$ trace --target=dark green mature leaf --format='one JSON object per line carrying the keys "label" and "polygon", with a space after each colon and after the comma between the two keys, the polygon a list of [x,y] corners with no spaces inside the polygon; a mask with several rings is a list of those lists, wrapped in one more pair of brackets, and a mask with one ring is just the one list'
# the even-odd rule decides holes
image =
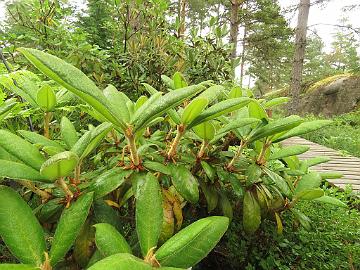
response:
{"label": "dark green mature leaf", "polygon": [[136,201],[136,228],[139,241],[143,257],[146,256],[151,248],[157,247],[158,240],[161,233],[162,227],[163,217],[162,198],[161,189],[158,180],[153,174],[149,173],[146,176],[145,182],[142,184],[137,192]]}
{"label": "dark green mature leaf", "polygon": [[40,174],[39,171],[36,170],[24,164],[13,161],[3,160],[0,159],[0,177],[6,177],[12,179],[24,180],[28,180],[42,182],[46,182],[51,183],[55,181],[53,180],[52,180],[45,176]]}
{"label": "dark green mature leaf", "polygon": [[183,197],[188,201],[192,203],[197,203],[199,199],[199,191],[198,186],[199,184],[197,180],[192,174],[185,166],[181,165],[171,165],[172,179],[172,183],[174,184],[175,188],[179,193],[182,197]]}
{"label": "dark green mature leaf", "polygon": [[40,170],[40,174],[44,176],[49,179],[54,180],[67,176],[72,173],[77,164],[79,160],[78,156],[73,152],[67,151],[59,153],[53,156],[43,163]]}
{"label": "dark green mature leaf", "polygon": [[270,155],[269,160],[282,159],[282,158],[296,155],[300,155],[300,154],[304,153],[310,149],[310,147],[309,146],[295,145],[294,146],[290,146],[282,148],[279,150],[275,152]]}
{"label": "dark green mature leaf", "polygon": [[107,119],[111,122],[125,130],[126,126],[124,121],[116,114],[116,111],[106,98],[100,89],[82,72],[73,66],[55,56],[43,52],[35,49],[25,48],[20,48],[19,50],[33,65],[47,76],[55,81],[82,99],[90,105]]}
{"label": "dark green mature leaf", "polygon": [[150,161],[146,160],[143,165],[144,165],[145,168],[152,170],[156,172],[160,172],[164,174],[169,175],[171,174],[170,168],[161,163],[153,161]]}
{"label": "dark green mature leaf", "polygon": [[130,254],[126,253],[120,253],[108,257],[97,262],[91,266],[88,270],[152,270],[152,269],[151,265],[146,263],[138,258]]}
{"label": "dark green mature leaf", "polygon": [[336,198],[324,195],[325,196],[319,197],[321,198],[316,198],[315,201],[323,203],[331,204],[337,206],[346,208],[348,206],[345,203]]}
{"label": "dark green mature leaf", "polygon": [[209,213],[214,210],[217,206],[218,205],[219,197],[218,193],[216,189],[213,185],[209,185],[203,182],[204,181],[200,181],[199,180],[201,189],[205,197],[207,204],[207,208]]}
{"label": "dark green mature leaf", "polygon": [[0,270],[39,270],[39,268],[32,265],[18,264],[0,264]]}
{"label": "dark green mature leaf", "polygon": [[246,172],[245,171],[246,181],[247,185],[251,185],[257,182],[259,182],[260,178],[261,174],[262,176],[262,171],[260,166],[256,164],[250,164],[252,165],[248,166]]}
{"label": "dark green mature leaf", "polygon": [[206,121],[213,119],[225,114],[229,113],[247,105],[251,100],[252,99],[245,97],[241,97],[243,98],[238,98],[227,100],[222,101],[210,107],[204,111],[193,120],[188,126],[188,128],[194,127],[195,126]]}
{"label": "dark green mature leaf", "polygon": [[184,124],[188,124],[196,118],[205,108],[208,104],[208,100],[205,98],[198,97],[194,99],[185,107],[185,108],[182,114],[181,121]]}
{"label": "dark green mature leaf", "polygon": [[70,208],[64,210],[61,216],[56,229],[53,239],[50,251],[50,260],[52,266],[56,265],[65,255],[71,247],[75,241],[88,215],[89,210],[93,200],[93,192],[92,192],[81,195],[76,202],[71,205]]}
{"label": "dark green mature leaf", "polygon": [[37,98],[36,99],[37,103],[42,110],[46,112],[48,112],[53,111],[56,105],[56,96],[51,86],[49,85],[43,85],[39,90],[37,94]]}
{"label": "dark green mature leaf", "polygon": [[134,131],[141,129],[148,123],[156,117],[160,116],[168,110],[178,105],[186,99],[190,98],[204,89],[204,87],[200,85],[195,85],[182,88],[176,90],[178,91],[172,91],[158,98],[154,102],[143,114],[133,118],[132,123],[134,126]]}
{"label": "dark green mature leaf", "polygon": [[77,134],[76,130],[74,126],[71,122],[67,117],[63,116],[60,123],[60,127],[61,137],[68,147],[70,149],[75,145],[79,138]]}
{"label": "dark green mature leaf", "polygon": [[41,226],[32,212],[32,210],[22,198],[20,195],[10,188],[5,186],[0,186],[0,235],[3,240],[13,255],[23,263],[38,266],[44,261],[44,253],[46,250],[44,234]]}
{"label": "dark green mature leaf", "polygon": [[88,189],[91,191],[94,191],[94,195],[96,199],[104,196],[108,194],[116,189],[124,183],[126,179],[132,172],[131,170],[123,170],[122,168],[118,167],[106,171],[102,174],[90,185]]}
{"label": "dark green mature leaf", "polygon": [[320,197],[324,196],[324,191],[320,188],[313,188],[315,189],[310,189],[302,190],[302,191],[297,193],[294,199],[311,200],[313,200]]}
{"label": "dark green mature leaf", "polygon": [[294,215],[295,217],[306,230],[310,231],[311,229],[311,220],[304,214],[296,209],[292,208],[290,208],[290,210]]}
{"label": "dark green mature leaf", "polygon": [[38,145],[42,147],[53,147],[63,151],[65,151],[65,150],[62,145],[43,136],[34,132],[23,130],[18,130],[18,133],[28,141],[32,143],[33,144]]}
{"label": "dark green mature leaf", "polygon": [[305,134],[319,129],[332,123],[332,121],[330,120],[317,120],[313,121],[307,122],[302,123],[296,127],[287,132],[275,140],[274,143],[279,142],[288,138]]}
{"label": "dark green mature leaf", "polygon": [[0,130],[0,146],[6,150],[9,153],[29,166],[37,170],[39,170],[45,160],[45,159],[41,154],[37,148],[37,147],[24,140],[18,136],[6,130]]}
{"label": "dark green mature leaf", "polygon": [[291,195],[291,191],[287,183],[284,178],[279,175],[276,173],[266,168],[264,168],[264,172],[266,173],[279,189],[283,194],[289,197]]}
{"label": "dark green mature leaf", "polygon": [[246,191],[244,198],[243,205],[243,225],[245,232],[249,234],[253,234],[259,227],[261,222],[261,210],[259,205],[257,201],[254,197],[251,191]]}
{"label": "dark green mature leaf", "polygon": [[301,177],[300,182],[299,180],[295,189],[295,193],[297,194],[304,190],[306,190],[320,187],[322,180],[321,175],[317,172],[311,172]]}
{"label": "dark green mature leaf", "polygon": [[228,228],[229,220],[227,217],[214,216],[210,217],[204,218],[195,222],[183,229],[172,237],[166,242],[156,251],[155,256],[162,266],[168,266],[184,268],[188,268],[193,266],[202,260],[216,245]]}
{"label": "dark green mature leaf", "polygon": [[107,257],[119,253],[132,253],[129,245],[126,241],[124,237],[111,225],[106,223],[100,223],[93,226],[96,228],[95,238],[95,242],[97,247],[104,257]]}

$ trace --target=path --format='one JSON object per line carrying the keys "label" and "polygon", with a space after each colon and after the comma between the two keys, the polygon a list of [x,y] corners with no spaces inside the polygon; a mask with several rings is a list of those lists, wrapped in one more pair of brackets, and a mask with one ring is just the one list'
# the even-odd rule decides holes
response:
{"label": "path", "polygon": [[351,184],[354,191],[360,192],[360,158],[349,156],[344,156],[340,153],[332,149],[309,141],[299,137],[295,137],[285,140],[282,144],[283,146],[298,145],[305,145],[311,147],[308,151],[298,157],[301,159],[306,159],[318,156],[323,156],[328,157],[331,159],[329,162],[320,164],[312,167],[311,168],[316,170],[320,172],[326,172],[333,171],[342,173],[343,177],[339,179],[331,179],[328,181],[341,188],[344,188],[347,184]]}

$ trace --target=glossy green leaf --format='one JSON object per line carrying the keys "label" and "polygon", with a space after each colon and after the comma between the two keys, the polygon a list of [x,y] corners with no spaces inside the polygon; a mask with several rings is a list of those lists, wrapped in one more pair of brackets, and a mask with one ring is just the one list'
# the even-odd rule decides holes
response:
{"label": "glossy green leaf", "polygon": [[168,110],[178,105],[186,99],[190,98],[204,89],[204,86],[194,85],[183,88],[177,89],[177,91],[173,91],[166,94],[160,97],[153,102],[146,111],[137,117],[136,117],[131,121],[134,126],[134,132],[146,126],[150,121],[159,116],[160,116]]}
{"label": "glossy green leaf", "polygon": [[195,118],[188,126],[190,128],[204,122],[218,117],[225,114],[229,113],[247,105],[252,100],[243,96],[242,98],[238,98],[222,101],[208,108]]}
{"label": "glossy green leaf", "polygon": [[260,176],[262,175],[262,171],[260,166],[256,164],[252,164],[248,166],[246,172],[245,171],[246,181],[247,185],[251,185],[255,183],[260,181]]}
{"label": "glossy green leaf", "polygon": [[0,185],[0,236],[13,255],[21,262],[25,264],[30,264],[38,266],[44,261],[44,253],[46,250],[44,234],[41,226],[32,212],[32,210],[19,194],[12,189],[8,187]]}
{"label": "glossy green leaf", "polygon": [[54,147],[60,150],[65,151],[65,150],[62,145],[41,135],[34,132],[23,130],[18,130],[18,133],[25,139],[33,144],[37,145],[41,147]]}
{"label": "glossy green leaf", "polygon": [[129,122],[130,120],[130,113],[126,105],[126,104],[129,100],[127,96],[123,93],[118,91],[113,85],[108,85],[104,90],[103,92],[106,98],[116,111],[116,112],[119,116],[124,122]]}
{"label": "glossy green leaf", "polygon": [[37,94],[37,100],[36,98],[37,103],[42,110],[46,112],[48,112],[53,111],[56,105],[56,96],[51,86],[49,85],[43,85],[39,90]]}
{"label": "glossy green leaf", "polygon": [[126,180],[126,178],[133,172],[130,170],[124,170],[121,168],[117,167],[106,171],[102,174],[90,185],[88,189],[91,191],[94,191],[94,196],[96,199],[104,196],[108,194],[116,189],[123,184]]}
{"label": "glossy green leaf", "polygon": [[249,117],[253,118],[262,119],[268,119],[267,113],[257,100],[251,100],[253,101],[249,103],[248,107]]}
{"label": "glossy green leaf", "polygon": [[208,255],[210,251],[214,248],[228,228],[229,223],[229,219],[226,217],[213,216],[211,217],[204,218],[195,222],[183,229],[172,237],[166,242],[156,251],[155,256],[162,266],[168,266],[184,268],[188,268],[195,265]]}
{"label": "glossy green leaf", "polygon": [[152,106],[154,102],[162,96],[162,94],[161,92],[157,92],[153,94],[152,94],[148,100],[138,109],[132,117],[132,119],[136,119],[140,117],[143,114]]}
{"label": "glossy green leaf", "polygon": [[93,226],[96,228],[95,238],[95,242],[97,247],[104,257],[107,257],[119,253],[132,253],[129,245],[125,239],[112,225],[105,223],[100,223]]}
{"label": "glossy green leaf", "polygon": [[313,188],[315,189],[310,189],[302,190],[302,191],[297,193],[294,199],[309,200],[313,200],[320,197],[324,196],[324,191],[320,188]]}
{"label": "glossy green leaf", "polygon": [[143,164],[145,168],[152,170],[156,172],[160,172],[164,174],[169,175],[171,174],[170,168],[161,163],[153,161],[146,160]]}
{"label": "glossy green leaf", "polygon": [[300,154],[304,153],[310,149],[310,147],[309,146],[297,145],[293,145],[295,146],[290,146],[282,148],[278,150],[270,155],[269,160],[282,159],[282,158],[296,155],[300,155]]}
{"label": "glossy green leaf", "polygon": [[321,198],[316,198],[315,201],[323,203],[331,204],[339,207],[343,207],[345,208],[348,206],[345,203],[340,200],[336,198],[324,195],[325,196],[319,197]]}
{"label": "glossy green leaf", "polygon": [[159,237],[162,229],[163,214],[162,201],[162,197],[161,188],[157,179],[153,174],[149,173],[146,176],[145,182],[143,184],[139,189],[137,193],[136,202],[136,228],[139,241],[143,257],[146,256],[150,249],[156,247],[158,242]]}
{"label": "glossy green leaf", "polygon": [[238,98],[243,96],[242,94],[242,90],[240,86],[235,86],[237,87],[233,87],[229,93],[228,96],[229,99]]}
{"label": "glossy green leaf", "polygon": [[50,251],[50,257],[51,265],[55,265],[64,257],[75,241],[88,215],[89,210],[93,200],[93,193],[91,192],[81,195],[76,201],[71,204],[70,208],[64,210],[59,220],[53,239]]}
{"label": "glossy green leaf", "polygon": [[67,117],[63,116],[60,123],[60,127],[61,137],[68,147],[70,149],[75,145],[79,138],[77,134],[76,130],[74,126],[71,122]]}
{"label": "glossy green leaf", "polygon": [[194,120],[205,108],[208,104],[208,100],[205,98],[198,97],[198,98],[193,99],[185,108],[182,114],[181,121],[182,123],[187,125],[188,124]]}
{"label": "glossy green leaf", "polygon": [[91,137],[91,138],[84,150],[79,157],[82,160],[90,154],[100,143],[103,139],[110,131],[113,127],[112,124],[108,123],[102,123],[95,128],[90,131]]}
{"label": "glossy green leaf", "polygon": [[201,165],[207,177],[212,181],[214,180],[216,176],[216,172],[214,168],[206,162],[205,161],[201,161]]}
{"label": "glossy green leaf", "polygon": [[82,72],[73,66],[55,56],[43,52],[35,49],[25,48],[20,48],[19,50],[33,65],[47,76],[55,81],[85,101],[112,123],[124,129],[126,128],[125,122],[116,115],[116,111],[108,101],[100,89]]}
{"label": "glossy green leaf", "polygon": [[53,156],[43,163],[40,170],[41,175],[42,175],[49,179],[54,180],[67,176],[72,173],[77,164],[79,160],[78,156],[74,153],[69,151],[65,151],[60,153]]}
{"label": "glossy green leaf", "polygon": [[216,101],[216,100],[223,92],[225,88],[222,86],[218,85],[215,85],[211,86],[197,96],[200,98],[205,98],[207,99],[209,104],[211,104]]}
{"label": "glossy green leaf", "polygon": [[146,263],[138,258],[130,254],[126,253],[121,253],[113,255],[112,255],[95,263],[89,268],[86,270],[152,270],[152,269],[151,265]]}
{"label": "glossy green leaf", "polygon": [[243,225],[245,232],[249,234],[253,234],[259,227],[261,223],[261,210],[259,205],[257,201],[254,197],[251,191],[246,191],[244,198],[243,205]]}
{"label": "glossy green leaf", "polygon": [[197,135],[202,139],[206,141],[210,141],[214,138],[216,130],[215,129],[214,125],[213,125],[210,120],[209,122],[204,122],[200,124],[193,127],[193,130],[195,133]]}
{"label": "glossy green leaf", "polygon": [[199,184],[197,180],[192,174],[185,166],[181,165],[171,165],[171,170],[172,174],[171,176],[172,182],[176,189],[182,197],[183,197],[188,201],[192,203],[197,203],[199,199],[199,191],[198,186]]}
{"label": "glossy green leaf", "polygon": [[37,170],[39,170],[45,160],[45,159],[41,154],[37,148],[37,147],[33,145],[16,135],[6,130],[0,130],[0,146],[6,150],[7,152],[23,162],[27,165]]}
{"label": "glossy green leaf", "polygon": [[297,194],[304,190],[306,190],[320,187],[322,180],[321,176],[319,173],[315,172],[311,172],[301,177],[300,182],[299,180],[295,189],[295,193]]}
{"label": "glossy green leaf", "polygon": [[313,121],[307,122],[302,123],[296,127],[295,127],[278,138],[273,142],[279,142],[288,138],[305,134],[319,129],[328,125],[332,123],[332,121],[330,120],[317,120]]}
{"label": "glossy green leaf", "polygon": [[264,107],[265,109],[274,107],[288,102],[291,99],[288,97],[279,97],[275,98],[266,102],[265,101]]}
{"label": "glossy green leaf", "polygon": [[174,89],[179,89],[187,86],[187,84],[184,77],[183,76],[180,72],[177,72],[173,75]]}
{"label": "glossy green leaf", "polygon": [[41,182],[46,182],[50,183],[54,182],[54,181],[45,176],[40,174],[39,171],[36,170],[29,166],[25,165],[25,164],[13,161],[5,160],[0,159],[0,177],[6,177],[12,179],[23,180],[27,180]]}

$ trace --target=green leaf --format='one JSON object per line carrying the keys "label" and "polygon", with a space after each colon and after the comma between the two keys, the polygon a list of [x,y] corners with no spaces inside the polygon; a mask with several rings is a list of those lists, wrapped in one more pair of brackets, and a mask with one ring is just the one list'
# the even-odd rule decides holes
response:
{"label": "green leaf", "polygon": [[207,122],[204,122],[200,124],[193,127],[193,130],[195,133],[197,135],[202,139],[206,141],[210,141],[214,138],[215,134],[215,128],[211,121]]}
{"label": "green leaf", "polygon": [[299,199],[304,200],[313,200],[320,197],[324,196],[324,191],[320,188],[313,188],[315,189],[310,189],[302,190],[302,191],[297,193],[294,199],[299,200]]}
{"label": "green leaf", "polygon": [[167,87],[171,89],[175,89],[174,81],[172,79],[165,75],[161,75],[161,79]]}
{"label": "green leaf", "polygon": [[125,130],[126,126],[123,120],[116,115],[116,111],[106,98],[100,89],[82,72],[73,66],[55,56],[45,53],[35,49],[25,48],[19,48],[18,50],[38,69],[47,76],[55,81],[82,99],[90,105],[107,119],[111,122]]}
{"label": "green leaf", "polygon": [[158,241],[162,228],[163,215],[162,200],[161,188],[157,179],[153,174],[149,173],[146,176],[145,182],[140,187],[137,193],[136,202],[136,228],[139,241],[142,253],[144,257],[148,254],[149,250],[157,246]]}
{"label": "green leaf", "polygon": [[162,266],[168,266],[184,268],[188,268],[195,265],[208,255],[210,251],[214,248],[228,228],[229,220],[227,217],[213,216],[211,217],[204,218],[195,222],[183,229],[172,237],[166,242],[156,251],[155,256]]}
{"label": "green leaf", "polygon": [[260,119],[268,119],[267,113],[257,100],[251,100],[253,101],[249,103],[248,107],[249,117]]}
{"label": "green leaf", "polygon": [[143,164],[145,168],[152,170],[156,172],[160,172],[166,175],[170,175],[171,173],[171,172],[168,166],[165,166],[164,164],[157,162],[146,160]]}
{"label": "green leaf", "polygon": [[214,168],[206,162],[205,161],[201,161],[201,165],[207,177],[212,181],[214,180],[216,176],[216,172]]}
{"label": "green leaf", "polygon": [[260,166],[256,164],[252,164],[248,166],[246,171],[245,174],[246,178],[246,182],[248,186],[260,181],[260,176],[262,175],[262,171]]}
{"label": "green leaf", "polygon": [[282,159],[282,158],[296,155],[300,155],[300,154],[304,153],[310,149],[310,147],[309,146],[295,145],[294,146],[290,146],[282,148],[279,150],[275,152],[270,155],[269,160]]}
{"label": "green leaf", "polygon": [[170,168],[171,168],[172,175],[171,176],[172,182],[176,189],[182,197],[183,197],[188,201],[192,203],[197,203],[199,199],[199,191],[198,186],[199,184],[197,180],[192,174],[185,166],[181,165],[174,165],[172,164]]}
{"label": "green leaf", "polygon": [[288,138],[305,134],[319,129],[332,123],[332,121],[330,120],[317,120],[313,121],[307,122],[302,123],[296,127],[287,132],[275,140],[274,143],[279,142]]}
{"label": "green leaf", "polygon": [[229,113],[247,105],[252,100],[246,97],[241,97],[243,98],[238,98],[222,101],[208,108],[195,118],[188,126],[188,128],[190,128],[204,122],[218,117],[225,114]]}
{"label": "green leaf", "polygon": [[232,220],[233,216],[233,212],[232,205],[228,198],[224,193],[220,193],[220,197],[219,204],[221,208],[223,215],[229,218],[230,222]]}
{"label": "green leaf", "polygon": [[315,158],[308,159],[303,161],[303,163],[305,163],[307,167],[311,167],[319,164],[329,162],[331,159],[328,157],[313,157]]}
{"label": "green leaf", "polygon": [[292,208],[290,208],[290,210],[294,215],[297,220],[299,220],[300,224],[307,230],[310,231],[311,229],[311,220],[304,214],[296,209]]}
{"label": "green leaf", "polygon": [[199,93],[198,98],[205,98],[207,99],[209,104],[212,104],[224,90],[225,89],[223,86],[217,85],[213,85],[208,88],[200,94]]}
{"label": "green leaf", "polygon": [[35,217],[27,203],[22,199],[20,195],[10,188],[5,186],[0,186],[0,235],[6,245],[14,256],[21,262],[25,264],[30,264],[38,266],[44,261],[44,254],[46,250],[45,241],[43,230],[37,219]]}
{"label": "green leaf", "polygon": [[266,168],[264,168],[264,171],[270,178],[284,195],[288,197],[291,196],[291,191],[285,179],[276,173]]}
{"label": "green leaf", "polygon": [[43,136],[34,132],[23,130],[18,130],[18,133],[25,139],[33,144],[43,147],[53,147],[63,151],[65,151],[65,150],[62,145]]}
{"label": "green leaf", "polygon": [[75,241],[88,215],[93,198],[93,193],[92,192],[81,195],[76,202],[71,205],[70,208],[64,210],[61,216],[56,229],[53,239],[50,251],[50,257],[51,265],[54,266],[64,257]]}
{"label": "green leaf", "polygon": [[186,106],[182,114],[181,121],[182,123],[187,125],[188,124],[194,120],[205,108],[208,104],[208,100],[205,98],[201,98],[199,97],[192,100],[191,103]]}
{"label": "green leaf", "polygon": [[233,87],[229,93],[228,96],[229,99],[237,98],[242,97],[242,90],[240,86],[235,86],[237,87]]}
{"label": "green leaf", "polygon": [[339,179],[343,177],[343,174],[339,172],[321,172],[320,175],[323,180],[328,179]]}
{"label": "green leaf", "polygon": [[177,72],[173,75],[174,89],[179,89],[187,86],[187,84],[183,76],[180,72]]}
{"label": "green leaf", "polygon": [[60,123],[60,127],[61,137],[68,147],[70,149],[75,145],[79,138],[77,134],[76,130],[73,124],[72,123],[67,117],[63,116]]}
{"label": "green leaf", "polygon": [[104,257],[107,257],[119,253],[132,253],[129,245],[126,241],[124,237],[111,225],[106,223],[100,223],[93,226],[96,228],[95,238],[95,242],[97,247]]}
{"label": "green leaf", "polygon": [[214,210],[217,206],[218,205],[219,197],[218,193],[216,189],[213,185],[209,185],[203,182],[204,181],[200,181],[199,180],[201,189],[205,197],[207,204],[207,209],[209,213]]}
{"label": "green leaf", "polygon": [[246,233],[251,234],[255,233],[255,231],[259,228],[261,221],[261,210],[259,205],[257,201],[254,197],[251,191],[246,191],[244,198],[243,205],[243,226]]}
{"label": "green leaf", "polygon": [[297,194],[304,190],[306,190],[320,187],[322,180],[321,176],[319,173],[315,172],[311,172],[301,177],[300,182],[299,180],[295,189],[295,193]]}
{"label": "green leaf", "polygon": [[112,255],[93,264],[88,270],[151,270],[153,269],[150,264],[148,264],[136,257],[130,254],[126,253],[120,253],[118,254]]}
{"label": "green leaf", "polygon": [[131,170],[124,170],[121,168],[114,168],[106,171],[102,174],[90,185],[88,189],[91,191],[94,191],[94,196],[96,199],[104,196],[108,194],[116,189],[124,183],[126,179],[132,172]]}
{"label": "green leaf", "polygon": [[49,85],[43,85],[39,90],[37,94],[37,98],[36,99],[37,103],[42,110],[46,112],[48,112],[53,111],[56,105],[56,96],[51,86]]}
{"label": "green leaf", "polygon": [[51,183],[55,181],[51,180],[45,176],[41,175],[38,171],[24,164],[13,161],[4,160],[0,159],[0,177],[6,177],[11,179],[24,180],[29,180],[33,181]]}
{"label": "green leaf", "polygon": [[41,154],[37,148],[37,147],[24,140],[18,136],[6,130],[0,130],[0,146],[6,150],[9,153],[29,166],[35,169],[35,170],[39,170],[45,160],[45,159]]}
{"label": "green leaf", "polygon": [[137,100],[135,104],[135,111],[137,111],[140,107],[144,105],[144,104],[148,99],[148,97],[143,95],[141,96],[137,99]]}
{"label": "green leaf", "polygon": [[279,97],[275,98],[266,102],[265,101],[264,107],[265,109],[277,106],[288,102],[291,99],[288,97]]}
{"label": "green leaf", "polygon": [[39,268],[32,265],[18,264],[0,264],[0,270],[39,270]]}
{"label": "green leaf", "polygon": [[124,122],[129,122],[130,120],[130,114],[126,104],[129,100],[129,99],[124,93],[120,92],[112,85],[108,85],[104,90],[103,92],[106,98],[116,111],[116,112]]}
{"label": "green leaf", "polygon": [[73,152],[67,151],[66,151],[55,155],[43,163],[40,170],[41,175],[42,175],[49,179],[54,180],[67,176],[72,173],[77,164],[79,160],[78,156]]}
{"label": "green leaf", "polygon": [[155,100],[153,104],[143,113],[132,120],[132,123],[134,127],[134,131],[141,129],[148,123],[156,117],[160,116],[168,110],[178,105],[186,99],[190,98],[199,92],[204,90],[204,86],[194,85],[188,87],[177,89],[177,91],[173,91],[166,94],[162,96]]}
{"label": "green leaf", "polygon": [[331,204],[337,206],[347,208],[347,205],[343,202],[336,198],[324,195],[325,196],[319,197],[321,198],[316,198],[315,201],[323,203]]}
{"label": "green leaf", "polygon": [[141,117],[142,113],[143,114],[152,106],[154,102],[162,96],[162,94],[161,92],[157,92],[153,94],[152,94],[148,100],[138,109],[132,117],[132,119],[136,119],[140,117]]}

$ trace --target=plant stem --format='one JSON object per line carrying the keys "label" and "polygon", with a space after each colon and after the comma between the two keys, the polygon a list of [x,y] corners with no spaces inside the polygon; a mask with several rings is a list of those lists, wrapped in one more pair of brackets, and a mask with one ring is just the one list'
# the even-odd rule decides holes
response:
{"label": "plant stem", "polygon": [[230,162],[227,166],[228,170],[229,169],[233,167],[235,162],[239,159],[242,153],[243,149],[246,145],[246,142],[245,141],[241,141],[234,156]]}
{"label": "plant stem", "polygon": [[206,141],[204,140],[199,151],[197,155],[197,159],[201,159],[204,155],[205,154],[205,150],[207,146],[208,145]]}
{"label": "plant stem", "polygon": [[133,134],[131,129],[129,128],[130,129],[126,130],[125,135],[127,139],[128,142],[128,146],[130,151],[130,155],[132,163],[136,166],[140,165],[140,158],[138,154],[136,145],[135,138],[134,134]]}
{"label": "plant stem", "polygon": [[59,178],[56,182],[57,184],[66,194],[68,196],[71,198],[73,198],[74,195],[73,194],[71,190],[70,190],[63,177]]}
{"label": "plant stem", "polygon": [[36,187],[35,184],[29,181],[20,181],[21,184],[29,189],[34,193],[41,197],[44,202],[48,201],[51,197],[51,194]]}
{"label": "plant stem", "polygon": [[179,144],[182,137],[185,132],[185,126],[181,124],[177,126],[177,132],[176,136],[171,144],[170,148],[167,154],[167,158],[170,159],[175,156],[178,144]]}
{"label": "plant stem", "polygon": [[50,139],[50,126],[51,112],[45,112],[44,117],[44,136],[49,139]]}
{"label": "plant stem", "polygon": [[266,151],[270,145],[272,143],[268,141],[266,141],[263,146],[259,155],[256,161],[256,163],[260,165],[264,165],[265,163],[265,157]]}
{"label": "plant stem", "polygon": [[78,164],[75,168],[74,177],[75,177],[74,184],[80,184],[80,180],[81,168],[81,162],[80,160]]}

